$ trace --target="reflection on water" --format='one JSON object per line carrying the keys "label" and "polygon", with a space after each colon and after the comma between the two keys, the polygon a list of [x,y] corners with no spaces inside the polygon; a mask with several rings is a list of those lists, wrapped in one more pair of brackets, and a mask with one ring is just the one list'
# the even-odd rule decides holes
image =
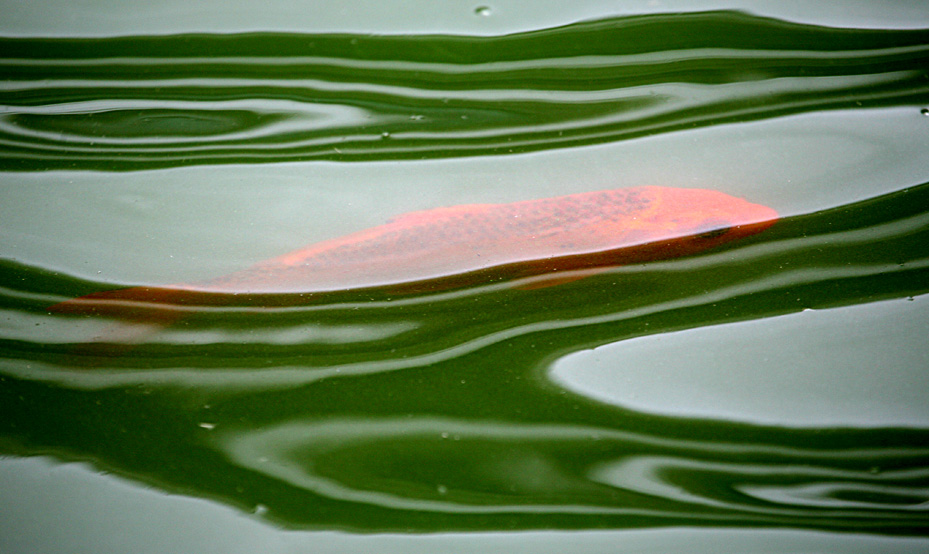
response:
{"label": "reflection on water", "polygon": [[924,391],[929,389],[929,348],[920,348],[929,328],[928,295],[822,310],[809,309],[783,316],[692,329],[675,333],[645,336],[570,354],[553,361],[549,375],[553,381],[576,394],[630,409],[652,413],[803,427],[856,426],[929,427],[929,403],[924,401]]}
{"label": "reflection on water", "polygon": [[127,350],[83,352],[80,343],[46,338],[55,330],[109,325],[91,318],[44,314],[48,305],[94,284],[8,262],[4,271],[2,360],[6,451],[22,454],[53,451],[64,457],[89,457],[169,490],[183,489],[238,505],[266,507],[266,516],[293,527],[333,525],[361,529],[585,528],[666,525],[767,525],[822,529],[867,529],[907,534],[919,528],[929,508],[928,431],[920,426],[787,428],[681,417],[650,416],[571,393],[549,378],[551,362],[573,352],[634,337],[824,307],[849,305],[927,293],[929,260],[925,206],[929,204],[929,184],[824,212],[784,219],[765,233],[698,256],[619,268],[556,287],[526,290],[499,283],[435,294],[366,300],[349,293],[321,305],[190,307],[187,321]]}
{"label": "reflection on water", "polygon": [[[865,532],[825,532],[800,529],[711,526],[698,527],[686,526],[668,528],[513,531],[414,534],[402,532],[369,534],[327,530],[289,531],[284,533],[247,515],[207,500],[168,494],[112,475],[100,476],[84,464],[57,464],[46,458],[8,460],[0,465],[0,484],[16,479],[30,483],[23,500],[4,510],[4,518],[14,529],[53,528],[64,534],[44,533],[24,541],[19,533],[0,535],[0,544],[6,552],[55,552],[62,543],[60,536],[68,536],[67,544],[74,552],[124,551],[127,535],[154,551],[220,551],[231,554],[257,552],[277,553],[308,552],[328,554],[378,553],[391,554],[431,553],[468,554],[475,552],[526,552],[549,554],[568,552],[613,552],[619,544],[628,552],[678,552],[717,554],[724,543],[727,549],[747,554],[785,552],[879,552],[883,554],[923,554],[926,542],[918,537],[887,536]],[[50,514],[40,499],[56,497],[56,510]],[[164,533],[165,529],[185,529],[182,542],[174,533]],[[87,498],[92,499],[92,510],[88,510]]]}
{"label": "reflection on water", "polygon": [[88,39],[0,38],[1,66],[6,79],[0,89],[0,169],[84,168],[119,169],[229,163],[259,163],[323,159],[350,161],[506,154],[600,143],[687,128],[821,110],[908,104],[925,99],[927,32],[836,29],[783,22],[735,12],[675,14],[658,14],[578,23],[556,28],[497,37],[310,35],[267,34],[150,36]]}
{"label": "reflection on water", "polygon": [[678,524],[692,522],[772,523],[832,528],[860,524],[882,526],[915,525],[929,507],[929,468],[921,467],[929,448],[913,448],[904,455],[878,447],[873,449],[780,447],[762,444],[677,439],[578,425],[531,424],[511,422],[463,422],[439,418],[401,418],[288,422],[255,430],[233,430],[217,441],[232,463],[329,499],[392,510],[465,514],[505,514],[510,518],[555,514],[565,517],[600,516],[623,526],[632,521]]}
{"label": "reflection on water", "polygon": [[[50,305],[112,286],[5,259],[0,262],[0,452],[84,460],[163,490],[214,499],[295,528],[422,531],[639,528],[656,526],[784,528],[821,531],[861,531],[899,537],[924,537],[929,498],[929,430],[923,426],[831,425],[806,429],[642,413],[569,391],[548,375],[553,363],[573,353],[624,340],[818,309],[909,297],[929,293],[929,183],[828,210],[787,218],[760,234],[696,256],[618,267],[554,287],[536,288],[530,280],[395,297],[386,292],[343,292],[308,306],[299,295],[253,296],[234,303],[178,306],[185,317],[170,329],[126,328],[138,343],[86,342],[122,321],[46,312]],[[502,38],[266,35],[130,37],[98,39],[0,39],[6,80],[0,87],[0,168],[27,171],[68,167],[111,170],[327,158],[349,161],[496,154],[586,145],[695,126],[860,105],[908,105],[927,92],[924,31],[866,31],[805,26],[723,12],[602,20]]]}

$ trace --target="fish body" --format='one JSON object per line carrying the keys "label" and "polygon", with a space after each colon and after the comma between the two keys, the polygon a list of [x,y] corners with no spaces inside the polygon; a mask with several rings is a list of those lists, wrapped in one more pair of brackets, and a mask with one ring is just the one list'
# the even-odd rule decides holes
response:
{"label": "fish body", "polygon": [[[167,308],[188,304],[221,304],[223,298],[245,295],[304,295],[358,289],[382,289],[394,292],[440,290],[505,279],[540,277],[537,287],[563,282],[556,272],[605,268],[693,254],[764,230],[778,218],[773,209],[716,191],[662,187],[636,187],[501,204],[470,204],[408,213],[376,227],[316,243],[225,276],[196,283],[181,283],[159,287],[140,287],[95,293],[52,306],[49,311],[60,313],[90,313],[127,316],[155,305]],[[151,315],[137,319],[155,321],[159,318]],[[166,322],[175,316],[164,313]]]}

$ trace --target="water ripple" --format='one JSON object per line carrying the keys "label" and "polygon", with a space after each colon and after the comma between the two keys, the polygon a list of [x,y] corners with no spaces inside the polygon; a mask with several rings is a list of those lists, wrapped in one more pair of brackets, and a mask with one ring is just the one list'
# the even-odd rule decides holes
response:
{"label": "water ripple", "polygon": [[250,163],[329,159],[347,161],[497,155],[601,143],[686,128],[852,106],[903,105],[922,100],[929,89],[925,61],[929,55],[925,31],[883,31],[828,28],[794,24],[729,11],[613,18],[500,37],[305,35],[262,34],[68,39],[0,38],[0,71],[0,170],[64,168],[126,170],[199,164]]}
{"label": "water ripple", "polygon": [[[680,503],[766,514],[770,516],[781,515],[796,517],[815,513],[818,517],[841,518],[872,518],[878,513],[890,518],[893,514],[906,518],[909,512],[924,513],[929,511],[929,492],[923,485],[929,477],[929,469],[920,466],[923,453],[913,451],[916,466],[901,470],[880,471],[877,466],[860,465],[854,469],[843,468],[853,456],[846,452],[838,452],[825,456],[833,458],[832,462],[820,459],[817,464],[811,463],[812,458],[823,458],[823,453],[803,453],[803,463],[795,464],[787,460],[756,462],[725,462],[701,460],[696,455],[688,458],[632,456],[600,465],[591,472],[593,480]],[[880,464],[887,453],[872,452],[868,463]],[[709,491],[701,485],[709,482],[716,483],[716,491]]]}
{"label": "water ripple", "polygon": [[[337,501],[395,510],[463,514],[549,514],[663,520],[667,523],[695,520],[706,522],[738,521],[742,523],[842,526],[865,520],[873,524],[915,524],[929,509],[924,485],[929,471],[919,465],[929,453],[925,448],[896,452],[880,449],[834,449],[772,448],[762,444],[733,444],[664,438],[606,428],[565,425],[423,418],[328,419],[324,421],[290,421],[259,429],[216,429],[211,435],[233,464],[279,480],[302,490]],[[871,498],[866,502],[839,499],[839,494]],[[902,469],[878,471],[876,465],[904,465]]]}
{"label": "water ripple", "polygon": [[[115,326],[128,329],[117,336],[132,336],[134,324],[143,336],[146,326],[104,317],[49,316],[44,308],[82,293],[68,276],[51,279],[38,269],[6,263],[0,288],[3,328],[3,373],[91,389],[136,383],[169,382],[184,386],[212,386],[228,390],[265,388],[278,389],[334,377],[362,376],[449,363],[518,341],[577,340],[574,349],[680,328],[662,324],[687,314],[693,326],[777,315],[812,308],[852,304],[925,293],[929,261],[925,248],[929,218],[919,207],[929,193],[929,184],[820,213],[784,219],[766,233],[729,248],[686,258],[619,267],[569,284],[536,290],[520,290],[534,282],[494,283],[444,292],[395,297],[374,292],[345,293],[308,304],[304,294],[224,298],[218,302],[170,307],[186,315],[183,326],[147,336],[126,355],[127,344],[103,342],[87,346],[85,341]],[[85,282],[87,293],[107,286]],[[848,217],[867,208],[869,217]],[[78,369],[88,363],[95,371]]]}
{"label": "water ripple", "polygon": [[336,293],[308,306],[304,295],[259,296],[175,307],[188,317],[135,344],[85,341],[113,325],[144,331],[118,319],[47,313],[49,304],[112,286],[0,259],[0,452],[89,460],[162,489],[204,496],[252,509],[284,526],[385,530],[635,528],[647,526],[776,527],[923,536],[929,503],[929,430],[916,425],[796,428],[645,414],[571,393],[549,377],[553,361],[571,353],[636,337],[833,306],[844,306],[929,293],[929,183],[879,197],[781,220],[764,232],[699,255],[618,268],[553,287],[513,287],[511,281],[405,297],[369,291]]}

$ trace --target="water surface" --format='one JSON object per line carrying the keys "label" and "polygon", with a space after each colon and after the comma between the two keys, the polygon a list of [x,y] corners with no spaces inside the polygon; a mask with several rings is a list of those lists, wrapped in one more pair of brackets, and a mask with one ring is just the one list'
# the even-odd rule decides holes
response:
{"label": "water surface", "polygon": [[[0,90],[0,443],[5,529],[40,520],[43,533],[0,534],[2,549],[20,553],[68,539],[90,551],[119,551],[109,538],[125,516],[138,542],[183,520],[194,529],[180,545],[162,536],[151,551],[207,546],[232,552],[256,541],[283,552],[312,543],[334,551],[370,548],[370,539],[398,551],[512,550],[517,543],[539,553],[572,545],[594,553],[622,541],[644,552],[740,543],[746,551],[924,550],[929,493],[929,406],[924,399],[926,294],[929,289],[929,132],[928,25],[904,17],[852,22],[831,13],[801,18],[767,10],[597,11],[581,18],[541,9],[550,24],[515,19],[501,3],[458,28],[376,28],[273,26],[158,30],[122,14],[123,33],[38,32],[25,15],[0,41],[5,80]],[[619,268],[556,287],[525,291],[501,282],[405,297],[352,291],[316,304],[192,310],[183,321],[128,348],[89,351],[81,346],[117,322],[103,318],[51,315],[45,308],[67,298],[123,286],[156,285],[215,277],[308,244],[376,225],[404,212],[447,205],[521,200],[638,184],[711,188],[776,208],[783,218],[767,232],[699,255]],[[57,519],[79,522],[47,538]],[[239,539],[224,547],[216,534]]]}

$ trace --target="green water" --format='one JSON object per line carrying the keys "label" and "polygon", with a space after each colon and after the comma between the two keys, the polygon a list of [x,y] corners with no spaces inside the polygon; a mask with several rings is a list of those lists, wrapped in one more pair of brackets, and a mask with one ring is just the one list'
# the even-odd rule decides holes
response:
{"label": "green water", "polygon": [[[695,9],[682,4],[644,12],[581,1],[572,11],[547,6],[519,12],[516,4],[426,7],[417,17],[388,17],[358,3],[358,18],[330,9],[258,13],[236,5],[218,17],[147,18],[123,8],[96,27],[62,23],[85,7],[69,7],[46,23],[25,8],[0,29],[0,455],[0,551],[25,552],[71,547],[77,551],[281,551],[490,552],[719,551],[721,545],[749,552],[924,552],[929,518],[929,169],[929,19],[906,8],[795,13],[758,4]],[[72,297],[125,286],[166,284],[212,278],[315,242],[371,227],[406,212],[448,205],[507,202],[640,184],[710,188],[772,207],[782,218],[765,232],[698,255],[620,267],[555,287],[525,290],[503,282],[401,297],[382,291],[347,291],[313,303],[240,301],[221,308],[187,307],[180,323],[146,335],[131,347],[87,345],[121,322],[101,317],[49,314],[45,308]]]}

